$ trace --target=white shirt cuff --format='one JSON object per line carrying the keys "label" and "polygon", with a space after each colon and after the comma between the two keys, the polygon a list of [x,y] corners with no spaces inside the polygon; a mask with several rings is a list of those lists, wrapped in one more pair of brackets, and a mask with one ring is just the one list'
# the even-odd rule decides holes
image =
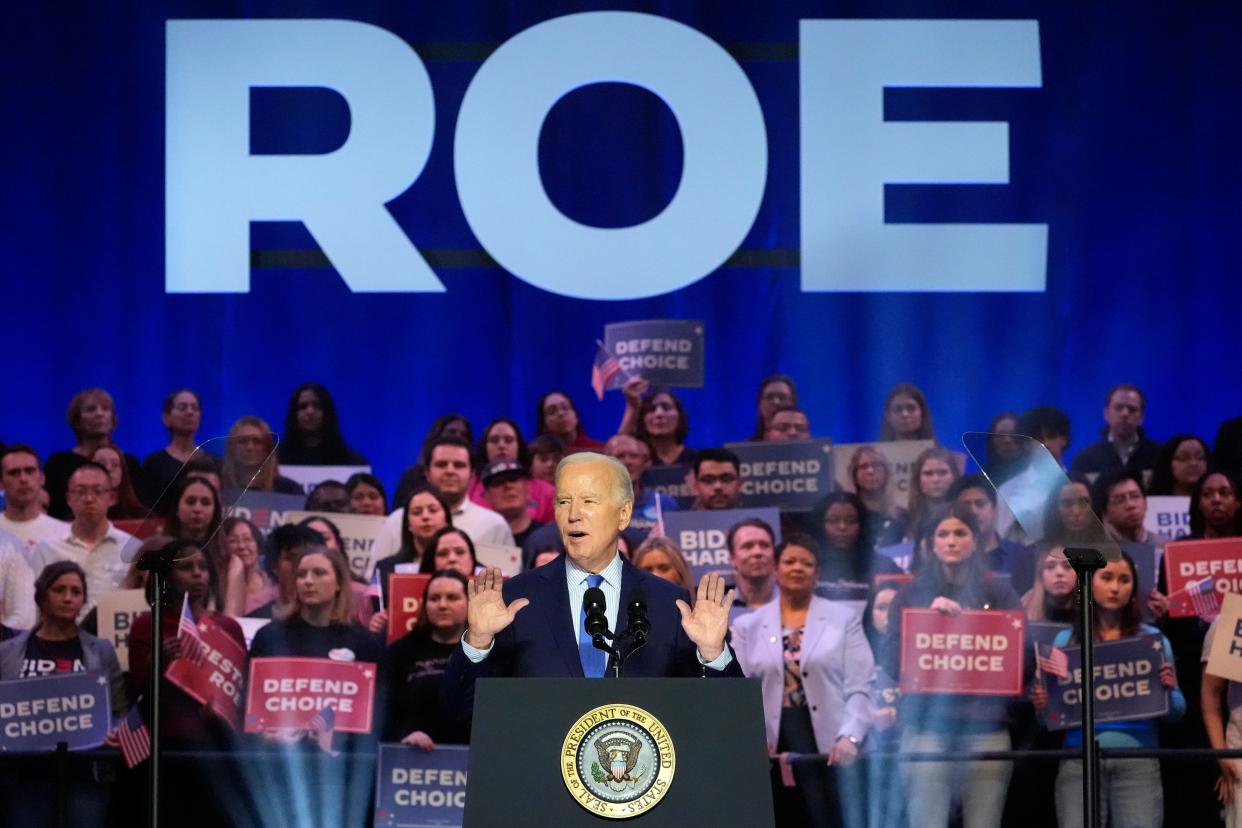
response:
{"label": "white shirt cuff", "polygon": [[730,649],[726,646],[720,655],[711,662],[705,661],[703,656],[700,651],[696,649],[696,655],[701,665],[709,669],[720,671],[728,667],[732,660],[732,655]]}
{"label": "white shirt cuff", "polygon": [[468,659],[473,663],[480,663],[489,655],[494,646],[494,638],[491,645],[487,649],[481,650],[467,643],[463,634],[461,641],[462,648]]}

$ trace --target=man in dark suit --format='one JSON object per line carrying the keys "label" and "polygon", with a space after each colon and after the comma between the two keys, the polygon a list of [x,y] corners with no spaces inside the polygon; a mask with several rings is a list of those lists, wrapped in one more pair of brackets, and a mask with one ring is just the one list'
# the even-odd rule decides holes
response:
{"label": "man in dark suit", "polygon": [[605,595],[608,624],[611,631],[625,630],[629,620],[626,606],[636,589],[645,593],[651,626],[647,643],[624,663],[626,676],[742,676],[741,668],[726,642],[729,611],[734,595],[720,575],[706,575],[699,584],[693,609],[684,589],[634,567],[618,553],[618,538],[629,523],[633,505],[632,483],[626,468],[613,458],[585,452],[567,456],[556,469],[555,517],[567,552],[552,562],[504,582],[498,569],[489,569],[470,581],[467,629],[460,646],[451,656],[442,685],[442,699],[447,707],[467,716],[473,707],[473,688],[476,678],[494,676],[563,677],[600,677],[613,665],[603,652],[594,648],[584,630],[583,600],[588,587],[598,587]]}

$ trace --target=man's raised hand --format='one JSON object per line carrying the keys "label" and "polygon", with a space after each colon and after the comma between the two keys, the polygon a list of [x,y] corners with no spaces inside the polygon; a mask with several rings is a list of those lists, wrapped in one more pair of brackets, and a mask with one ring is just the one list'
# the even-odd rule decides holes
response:
{"label": "man's raised hand", "polygon": [[464,638],[468,644],[480,650],[486,650],[491,647],[495,635],[511,624],[518,612],[530,603],[527,598],[519,598],[506,606],[502,593],[503,577],[500,569],[492,567],[484,570],[469,581],[467,627]]}
{"label": "man's raised hand", "polygon": [[698,587],[695,604],[692,610],[683,600],[678,599],[676,604],[681,614],[683,628],[689,638],[697,647],[702,658],[707,662],[713,662],[724,650],[724,643],[728,630],[730,609],[734,601],[734,590],[728,589],[724,578],[715,572],[703,576]]}

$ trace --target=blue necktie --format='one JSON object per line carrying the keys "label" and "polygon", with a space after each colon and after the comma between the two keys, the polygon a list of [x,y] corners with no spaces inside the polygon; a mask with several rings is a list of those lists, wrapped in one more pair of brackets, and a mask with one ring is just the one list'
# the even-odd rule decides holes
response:
{"label": "blue necktie", "polygon": [[[606,668],[607,653],[594,647],[591,636],[587,633],[585,623],[586,618],[585,593],[580,612],[579,627],[579,638],[578,642],[581,666],[585,677],[603,677]],[[586,576],[587,588],[598,588],[603,581],[602,575],[594,574]]]}

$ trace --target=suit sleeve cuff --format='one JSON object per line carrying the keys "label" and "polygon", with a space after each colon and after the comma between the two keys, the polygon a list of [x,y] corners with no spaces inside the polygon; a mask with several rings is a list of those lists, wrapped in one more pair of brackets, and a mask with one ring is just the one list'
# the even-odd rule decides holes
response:
{"label": "suit sleeve cuff", "polygon": [[706,661],[700,651],[696,649],[696,656],[702,666],[712,670],[721,671],[727,668],[731,663],[733,659],[730,648],[726,646],[718,657],[710,662]]}
{"label": "suit sleeve cuff", "polygon": [[468,644],[463,636],[461,640],[462,649],[469,660],[473,663],[479,663],[486,659],[495,645],[494,639],[490,646],[486,650],[481,650]]}

